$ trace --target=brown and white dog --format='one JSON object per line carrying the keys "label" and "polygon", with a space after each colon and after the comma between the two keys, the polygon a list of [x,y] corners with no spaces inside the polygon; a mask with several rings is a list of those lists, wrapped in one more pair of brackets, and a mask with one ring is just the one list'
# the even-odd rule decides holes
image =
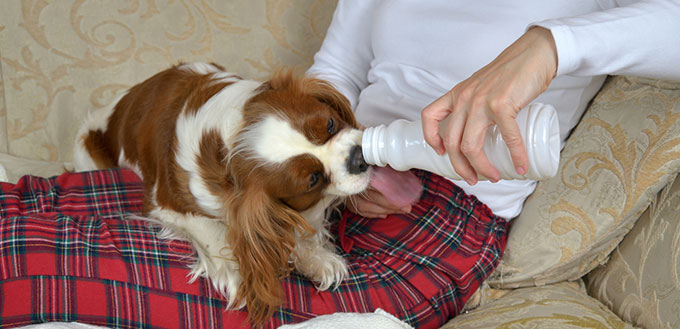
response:
{"label": "brown and white dog", "polygon": [[261,322],[271,315],[281,300],[280,279],[294,269],[316,282],[320,290],[340,282],[347,273],[346,262],[334,252],[327,226],[327,213],[344,198],[364,191],[369,184],[370,172],[361,155],[361,132],[346,99],[325,81],[281,72],[265,83],[240,79],[216,64],[188,63],[170,68],[129,89],[111,108],[93,113],[78,132],[74,153],[75,169],[79,171],[115,167],[129,167],[143,178],[146,194],[144,206],[145,215],[159,221],[167,229],[192,242],[198,255],[190,275],[193,281],[200,275],[209,278],[216,289],[228,299],[230,307],[247,306],[251,320]]}

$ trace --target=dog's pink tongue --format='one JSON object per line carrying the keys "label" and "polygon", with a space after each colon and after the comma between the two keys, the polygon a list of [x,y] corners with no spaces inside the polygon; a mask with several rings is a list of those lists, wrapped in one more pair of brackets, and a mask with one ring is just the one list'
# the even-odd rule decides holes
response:
{"label": "dog's pink tongue", "polygon": [[373,176],[370,185],[374,188],[379,191],[389,200],[396,205],[402,207],[411,205],[418,201],[422,192],[423,187],[420,181],[414,174],[409,171],[401,172],[388,167],[374,167]]}

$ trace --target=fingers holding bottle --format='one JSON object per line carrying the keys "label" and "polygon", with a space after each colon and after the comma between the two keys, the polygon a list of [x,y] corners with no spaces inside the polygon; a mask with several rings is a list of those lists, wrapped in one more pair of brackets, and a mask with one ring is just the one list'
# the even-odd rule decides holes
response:
{"label": "fingers holding bottle", "polygon": [[[491,165],[483,151],[484,137],[488,128],[496,124],[509,150],[516,172],[520,175],[527,173],[528,161],[525,146],[515,119],[519,111],[531,102],[546,89],[554,77],[557,70],[557,52],[550,31],[543,28],[530,28],[526,33],[506,49],[493,61],[457,85],[422,111],[423,131],[427,143],[442,155],[442,145],[449,156],[455,171],[471,185],[477,183],[477,174],[496,182],[499,178],[498,170]],[[439,124],[448,119],[447,126],[440,128]]]}

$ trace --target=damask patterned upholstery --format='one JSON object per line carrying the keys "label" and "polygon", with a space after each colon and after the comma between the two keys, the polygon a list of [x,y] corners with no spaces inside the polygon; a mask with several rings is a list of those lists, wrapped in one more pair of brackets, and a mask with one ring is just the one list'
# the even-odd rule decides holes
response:
{"label": "damask patterned upholstery", "polygon": [[524,209],[513,225],[504,259],[504,264],[489,283],[493,286],[508,288],[539,285],[578,279],[607,259],[608,255],[635,223],[659,190],[672,181],[680,168],[680,83],[619,76],[609,79],[592,102],[580,123],[571,134],[561,154],[560,168],[556,177],[540,182],[532,196],[526,201]]}
{"label": "damask patterned upholstery", "polygon": [[680,221],[678,217],[680,213],[680,180],[676,179],[674,183],[667,186],[659,193],[628,235],[615,249],[608,263],[590,272],[586,278],[589,294],[598,299],[613,310],[624,320],[644,328],[661,328],[670,329],[680,327],[680,315],[678,308],[680,297]]}
{"label": "damask patterned upholstery", "polygon": [[522,288],[510,292],[501,298],[486,305],[474,311],[460,315],[447,323],[441,329],[515,328],[556,328],[565,329],[588,328],[633,328],[633,326],[621,320],[610,310],[595,299],[586,295],[582,281],[569,283],[565,282],[547,286]]}
{"label": "damask patterned upholstery", "polygon": [[298,67],[303,70],[308,67],[324,36],[335,6],[332,0],[245,1],[143,0],[119,1],[57,1],[24,0],[20,1],[3,1],[0,13],[0,63],[3,76],[4,100],[0,109],[0,150],[25,158],[54,161],[70,161],[72,141],[81,118],[91,111],[108,105],[120,92],[179,61],[214,61],[245,78],[262,79],[283,65]]}

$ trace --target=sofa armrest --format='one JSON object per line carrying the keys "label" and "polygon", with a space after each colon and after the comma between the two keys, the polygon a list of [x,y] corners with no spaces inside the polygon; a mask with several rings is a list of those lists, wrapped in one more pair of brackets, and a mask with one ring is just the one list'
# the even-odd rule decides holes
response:
{"label": "sofa armrest", "polygon": [[642,215],[631,231],[617,247],[612,254],[608,263],[593,270],[586,278],[589,294],[598,299],[608,306],[621,318],[638,326],[646,328],[674,328],[680,321],[680,314],[677,308],[680,302],[680,176],[676,176],[675,180],[659,192],[649,207]]}

